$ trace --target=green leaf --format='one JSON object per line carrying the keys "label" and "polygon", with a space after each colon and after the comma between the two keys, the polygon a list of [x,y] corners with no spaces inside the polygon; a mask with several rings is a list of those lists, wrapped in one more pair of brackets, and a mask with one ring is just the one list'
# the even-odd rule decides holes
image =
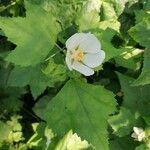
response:
{"label": "green leaf", "polygon": [[63,136],[65,133],[71,129],[75,132],[82,138],[87,140],[92,144],[98,149],[108,150],[107,124],[108,115],[114,111],[116,103],[113,94],[107,90],[100,86],[96,86],[85,83],[84,83],[77,81],[72,80],[67,82],[60,92],[50,101],[47,108],[45,112],[45,118],[47,122],[49,127],[59,136]]}
{"label": "green leaf", "polygon": [[0,63],[0,88],[3,88],[7,86],[7,81],[12,68],[11,67],[11,66],[6,63]]}
{"label": "green leaf", "polygon": [[136,147],[136,149],[134,150],[149,150],[147,149],[145,144],[141,144],[140,146]]}
{"label": "green leaf", "polygon": [[149,126],[150,128],[150,117],[148,116],[143,118],[145,119],[144,120],[148,127]]}
{"label": "green leaf", "polygon": [[53,84],[52,80],[43,73],[40,66],[32,67],[22,67],[16,66],[12,71],[9,77],[8,84],[9,86],[22,87],[27,86],[25,85],[30,85],[31,91],[34,98],[38,98],[36,97],[38,96],[45,90],[47,86],[53,86]]}
{"label": "green leaf", "polygon": [[[53,59],[49,59],[48,63],[47,65],[43,67],[42,72],[50,78],[51,78],[52,82],[54,83],[60,81],[58,82],[63,81],[66,79],[66,67],[61,64],[56,64]],[[55,60],[58,61],[58,59]]]}
{"label": "green leaf", "polygon": [[0,20],[0,26],[4,31],[9,40],[17,45],[16,49],[10,53],[6,59],[8,61],[13,63],[17,65],[26,66],[39,64],[41,62],[45,59],[49,52],[53,47],[56,41],[57,29],[55,25],[55,20],[53,16],[49,13],[48,13],[43,9],[35,5],[30,5],[32,4],[24,3],[26,4],[27,14],[26,12],[26,17],[17,17],[9,18],[1,17]]}
{"label": "green leaf", "polygon": [[113,43],[112,42],[113,37],[118,33],[114,30],[110,28],[105,29],[107,30],[101,30],[97,29],[94,31],[100,41],[102,46],[101,45],[102,49],[106,52],[106,57],[105,61],[108,61],[110,59],[120,55],[121,54],[125,51],[127,50],[124,48],[118,48],[114,47]]}
{"label": "green leaf", "polygon": [[117,20],[113,19],[108,19],[110,20],[107,20],[99,22],[98,28],[99,26],[99,28],[104,30],[108,28],[113,28],[111,29],[115,30],[119,32],[120,26],[120,24],[118,20],[116,19]]}
{"label": "green leaf", "polygon": [[84,10],[78,14],[76,21],[76,23],[79,27],[79,31],[82,32],[90,29],[95,28],[97,27],[100,19],[98,12],[96,11],[94,11],[88,12]]}
{"label": "green leaf", "polygon": [[149,112],[150,104],[149,96],[150,90],[150,85],[140,86],[135,87],[131,86],[131,82],[132,83],[136,80],[130,77],[125,76],[119,73],[118,72],[119,81],[120,79],[121,89],[124,94],[124,99],[123,104],[122,106],[126,108],[130,109],[131,112],[138,112],[143,115],[147,116],[150,115],[150,110]]}
{"label": "green leaf", "polygon": [[9,112],[16,112],[20,110],[21,110],[22,106],[23,106],[23,102],[19,99],[18,98],[13,96],[12,94],[10,98],[10,94],[9,96],[4,98],[0,100],[1,104],[0,105],[1,109],[0,107],[0,111],[4,111],[4,109],[6,113],[6,111]]}
{"label": "green leaf", "polygon": [[[82,11],[77,14],[76,19],[76,23],[79,27],[79,31],[84,31],[96,28],[100,28],[104,30],[108,27],[118,31],[119,33],[120,24],[118,20],[117,21],[116,12],[115,14],[114,9],[110,3],[104,2],[98,0],[93,1],[89,0],[83,8]],[[101,12],[95,9],[94,11],[94,4],[95,6],[97,2],[98,7],[100,4],[101,8]],[[93,5],[91,6],[90,6],[92,10],[88,10],[87,7],[89,5]],[[100,13],[101,15],[98,14]],[[93,6],[93,10],[92,8]],[[104,17],[105,16],[107,17]]]}
{"label": "green leaf", "polygon": [[33,110],[36,114],[38,117],[43,118],[43,114],[45,111],[45,109],[50,99],[49,96],[46,96],[42,97],[37,103],[36,102],[34,107]]}
{"label": "green leaf", "polygon": [[5,123],[4,123],[0,121],[0,132],[1,134],[0,139],[0,143],[1,143],[9,138],[8,137],[8,136],[11,130],[11,127]]}
{"label": "green leaf", "polygon": [[149,48],[145,49],[144,56],[144,65],[142,69],[142,72],[135,82],[134,81],[132,85],[135,86],[142,85],[140,86],[144,85],[142,86],[150,84],[150,58],[149,60],[150,52],[150,48],[149,50],[150,46]]}
{"label": "green leaf", "polygon": [[115,11],[117,16],[121,16],[120,15],[123,11],[127,2],[129,1],[127,0],[123,0],[125,1],[120,0],[116,1],[117,0],[102,0],[105,1],[112,5]]}
{"label": "green leaf", "polygon": [[143,21],[137,24],[137,25],[130,29],[129,34],[130,32],[130,34],[134,39],[135,40],[143,46],[146,47],[144,54],[144,65],[142,71],[142,72],[138,78],[133,84],[135,86],[139,85],[143,85],[150,84],[150,60],[149,58],[150,54],[150,49],[149,51],[150,47],[150,17],[146,17]]}
{"label": "green leaf", "polygon": [[24,140],[22,131],[22,127],[20,123],[19,124],[19,119],[21,119],[21,117],[19,116],[13,115],[15,116],[11,116],[11,120],[10,120],[6,122],[5,123],[0,121],[0,133],[2,134],[0,138],[0,143],[5,142],[11,143],[16,142],[18,142]]}
{"label": "green leaf", "polygon": [[144,9],[148,11],[150,10],[150,1],[147,0],[144,4]]}
{"label": "green leaf", "polygon": [[100,21],[99,10],[97,9],[100,9],[101,3],[99,0],[95,0],[95,1],[88,0],[82,8],[82,10],[81,11],[77,13],[76,18],[76,24],[78,25],[79,29],[80,33],[81,32],[91,29],[98,27],[99,21]]}
{"label": "green leaf", "polygon": [[148,11],[140,10],[136,11],[135,10],[136,16],[135,15],[136,18],[136,24],[140,23],[141,22],[147,18],[148,18],[150,14],[149,13]]}
{"label": "green leaf", "polygon": [[17,88],[7,88],[3,89],[0,89],[0,113],[5,114],[7,111],[7,113],[10,112],[8,113],[12,112],[16,112],[20,111],[23,105],[23,101],[20,100],[21,94],[25,94],[25,90]]}
{"label": "green leaf", "polygon": [[52,133],[51,129],[47,128],[46,124],[43,122],[39,123],[33,123],[32,125],[34,132],[34,133],[30,138],[27,143],[28,147],[32,149],[41,150],[41,149],[45,150],[46,149],[48,150],[49,146],[51,146],[52,145],[51,140],[54,136],[53,131]]}
{"label": "green leaf", "polygon": [[33,123],[32,126],[32,127],[34,131],[34,133],[30,138],[27,143],[30,148],[35,147],[41,147],[39,148],[44,147],[45,147],[46,139],[44,137],[44,132],[45,124],[41,123],[42,124],[37,123]]}
{"label": "green leaf", "polygon": [[66,71],[63,65],[59,65],[55,64],[53,60],[49,60],[48,65],[44,67],[40,65],[33,67],[22,67],[16,66],[12,71],[10,74],[9,78],[8,83],[9,86],[22,87],[27,86],[25,85],[30,85],[31,91],[32,94],[35,99],[48,87],[54,87],[55,85],[55,83],[59,82],[60,85],[62,80],[63,82],[66,78],[65,71]]}
{"label": "green leaf", "polygon": [[150,39],[150,16],[148,17],[147,17],[141,22],[136,25],[129,30],[130,35],[135,39],[133,40],[135,40],[141,44],[141,45],[146,47],[150,47],[150,41],[149,43]]}
{"label": "green leaf", "polygon": [[131,113],[129,110],[123,107],[122,107],[119,113],[120,114],[115,115],[110,117],[108,121],[109,121],[110,124],[114,131],[114,135],[115,134],[120,137],[126,136],[127,135],[133,130],[133,126],[135,125],[137,117],[139,116],[136,114]]}
{"label": "green leaf", "polygon": [[110,141],[110,150],[135,150],[136,144],[132,138],[130,137],[132,136],[125,136],[127,137],[115,138],[115,139]]}
{"label": "green leaf", "polygon": [[62,0],[58,1],[54,0],[43,0],[43,2],[42,7],[48,12],[49,12],[54,15],[57,19],[62,29],[65,29],[73,25],[74,23],[74,22],[76,15],[77,12],[80,11],[83,5],[86,1],[87,0],[75,0],[77,1],[71,0]]}
{"label": "green leaf", "polygon": [[141,60],[140,62],[141,58],[141,55],[143,52],[141,49],[129,48],[131,50],[127,50],[127,51],[123,53],[119,56],[115,58],[115,61],[118,66],[121,66],[129,69],[134,70],[136,71],[140,69],[141,65]]}
{"label": "green leaf", "polygon": [[112,18],[114,19],[118,17],[119,15],[120,17],[120,15],[123,11],[125,7],[125,4],[130,0],[116,0],[118,1],[114,0],[101,0],[103,1],[102,4],[102,13],[103,15],[101,16],[107,16],[104,18],[112,19]]}
{"label": "green leaf", "polygon": [[114,18],[112,19],[117,19],[116,13],[114,9],[112,4],[104,1],[102,3],[101,9],[101,13],[100,11],[101,15],[101,19],[104,20],[108,20]]}

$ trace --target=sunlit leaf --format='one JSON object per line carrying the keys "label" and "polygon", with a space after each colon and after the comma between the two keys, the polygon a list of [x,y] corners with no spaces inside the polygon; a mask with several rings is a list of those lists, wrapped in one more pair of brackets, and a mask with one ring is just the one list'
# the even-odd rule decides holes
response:
{"label": "sunlit leaf", "polygon": [[72,80],[68,81],[61,91],[57,94],[55,98],[52,99],[49,103],[47,108],[45,112],[45,118],[47,122],[49,127],[59,136],[63,136],[67,131],[71,129],[75,132],[82,138],[86,140],[90,143],[91,143],[98,149],[108,150],[107,124],[108,115],[114,111],[116,103],[113,94],[107,90],[100,86],[96,86]]}
{"label": "sunlit leaf", "polygon": [[35,65],[41,62],[45,59],[49,52],[53,47],[56,41],[57,29],[55,26],[55,20],[53,16],[40,7],[35,5],[33,5],[26,3],[26,17],[16,17],[11,18],[7,17],[8,18],[1,17],[0,20],[0,28],[2,28],[10,41],[17,45],[16,49],[10,53],[6,59],[6,60],[18,65],[24,66]]}

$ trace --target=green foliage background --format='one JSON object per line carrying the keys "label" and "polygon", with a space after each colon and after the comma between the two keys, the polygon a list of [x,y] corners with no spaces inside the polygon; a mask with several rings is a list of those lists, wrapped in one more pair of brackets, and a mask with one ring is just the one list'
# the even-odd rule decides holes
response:
{"label": "green foliage background", "polygon": [[[37,150],[76,150],[85,149],[108,150],[148,150],[147,143],[150,143],[150,137],[146,143],[135,141],[131,136],[134,127],[142,127],[145,131],[149,131],[150,125],[150,0],[99,0],[100,6],[99,10],[94,9],[90,11],[87,10],[87,6],[93,0],[0,0],[0,150],[26,150],[30,149]],[[100,67],[96,68],[96,73],[90,77],[85,77],[74,71],[69,71],[65,63],[65,57],[66,53],[65,42],[68,38],[76,32],[91,32],[98,38],[106,55],[105,61]],[[86,140],[89,144],[88,147],[86,142],[81,143],[79,139],[76,139],[75,132],[82,140]]]}

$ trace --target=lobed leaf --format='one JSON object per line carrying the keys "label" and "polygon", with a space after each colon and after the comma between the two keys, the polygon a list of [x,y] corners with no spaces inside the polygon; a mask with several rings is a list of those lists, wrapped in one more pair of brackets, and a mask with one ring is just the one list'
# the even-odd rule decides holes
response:
{"label": "lobed leaf", "polygon": [[137,25],[130,29],[129,34],[130,32],[130,34],[134,39],[135,40],[143,46],[146,47],[144,54],[144,65],[142,71],[142,72],[138,78],[133,84],[135,86],[139,85],[143,85],[150,84],[150,58],[149,60],[150,56],[150,17],[146,17],[143,21],[137,24]]}
{"label": "lobed leaf", "polygon": [[67,131],[71,129],[84,139],[88,140],[89,142],[93,144],[96,149],[99,149],[108,150],[107,124],[108,115],[114,111],[116,103],[113,94],[107,90],[100,86],[96,86],[85,83],[79,82],[80,81],[69,80],[65,85],[61,91],[50,101],[45,112],[45,118],[47,122],[49,127],[59,136],[63,136]]}
{"label": "lobed leaf", "polygon": [[126,76],[118,73],[118,75],[120,82],[121,85],[121,89],[124,94],[124,100],[122,106],[131,110],[131,112],[138,112],[143,115],[147,116],[150,115],[149,109],[150,107],[150,99],[149,95],[150,91],[150,85],[140,86],[135,87],[131,86],[131,83],[135,81],[135,79]]}
{"label": "lobed leaf", "polygon": [[0,28],[2,28],[10,41],[17,45],[16,49],[10,53],[6,59],[8,61],[21,66],[35,66],[35,65],[40,63],[41,62],[45,59],[49,52],[53,47],[55,43],[57,34],[57,29],[55,25],[55,18],[49,13],[40,7],[36,5],[32,5],[26,2],[26,17],[15,17],[11,18],[7,17],[0,17]]}

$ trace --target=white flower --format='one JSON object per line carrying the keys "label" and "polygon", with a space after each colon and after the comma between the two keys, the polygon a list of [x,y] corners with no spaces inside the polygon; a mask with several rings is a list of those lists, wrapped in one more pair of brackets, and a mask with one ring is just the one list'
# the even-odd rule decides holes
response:
{"label": "white flower", "polygon": [[132,137],[137,141],[141,141],[139,142],[143,141],[144,137],[145,139],[145,133],[143,129],[141,128],[135,127],[133,128],[134,132],[135,133],[132,133],[131,137]]}
{"label": "white flower", "polygon": [[66,63],[69,69],[72,70],[74,69],[75,70],[86,76],[89,76],[94,74],[94,72],[93,68],[97,67],[100,65],[101,65],[105,58],[105,53],[102,49],[101,51],[101,45],[99,41],[93,34],[89,33],[77,33],[72,36],[66,41],[67,52],[66,59]]}
{"label": "white flower", "polygon": [[101,2],[100,0],[87,0],[89,1],[85,4],[87,5],[85,6],[87,11],[90,12],[94,10],[97,10],[95,11],[100,12]]}

